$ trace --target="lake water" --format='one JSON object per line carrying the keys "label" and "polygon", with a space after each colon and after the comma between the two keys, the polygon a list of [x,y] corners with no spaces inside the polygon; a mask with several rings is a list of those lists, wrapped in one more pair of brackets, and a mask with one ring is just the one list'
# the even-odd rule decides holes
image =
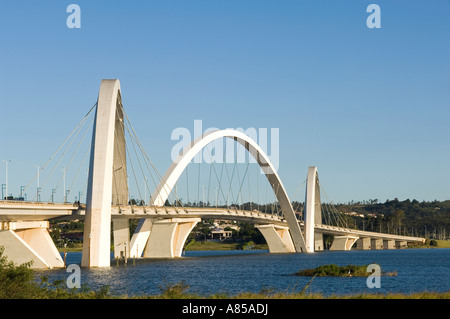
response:
{"label": "lake water", "polygon": [[[342,266],[350,264],[363,265],[375,263],[381,266],[383,272],[397,272],[398,276],[381,276],[381,288],[367,288],[367,277],[315,277],[306,292],[319,292],[326,296],[333,294],[380,293],[396,292],[405,293],[428,291],[444,292],[450,290],[450,249],[434,249],[371,250],[363,251],[355,250],[342,252],[330,251],[318,252],[310,254],[271,254],[266,251],[187,251],[184,257],[175,259],[137,259],[134,266],[132,258],[126,265],[121,260],[118,267],[115,260],[111,260],[111,267],[103,269],[81,269],[81,283],[86,284],[93,289],[98,289],[102,286],[109,285],[111,294],[126,294],[130,295],[149,294],[159,294],[165,285],[178,283],[183,281],[190,287],[188,291],[205,296],[214,293],[222,292],[232,295],[242,292],[259,292],[264,289],[282,292],[301,291],[312,278],[292,276],[298,270],[332,263]],[[64,269],[36,271],[36,276],[47,276],[51,282],[56,279],[65,279],[71,274]],[[81,264],[81,253],[68,253],[66,264]]]}

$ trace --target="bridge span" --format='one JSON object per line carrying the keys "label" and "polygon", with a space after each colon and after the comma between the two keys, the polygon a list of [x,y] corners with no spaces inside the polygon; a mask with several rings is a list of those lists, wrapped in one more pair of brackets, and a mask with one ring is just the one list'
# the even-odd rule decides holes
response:
{"label": "bridge span", "polygon": [[[202,207],[142,206],[129,206],[111,205],[111,216],[113,225],[115,257],[147,257],[161,258],[180,257],[186,238],[197,222],[203,219],[221,219],[254,223],[261,232],[265,238],[272,253],[284,253],[295,252],[289,233],[288,223],[283,216],[265,213],[257,210],[249,211],[236,208]],[[22,244],[27,245],[32,253],[25,253],[23,249],[17,249],[21,256],[14,254],[15,260],[25,262],[25,258],[31,258],[34,262],[36,268],[49,268],[61,266],[57,254],[53,248],[48,235],[49,220],[64,220],[77,219],[84,220],[86,211],[86,205],[77,203],[54,203],[11,201],[0,201],[0,241],[8,244],[7,238],[19,234]],[[372,249],[392,249],[406,247],[407,243],[421,243],[425,241],[421,238],[365,231],[322,224],[314,224],[315,235],[324,234],[333,235],[334,239],[330,250],[349,250],[353,248],[365,250]],[[144,248],[133,253],[133,242],[129,242],[129,234],[125,229],[129,226],[128,219],[145,219],[152,224],[152,229],[156,234],[148,239],[149,249]],[[298,224],[304,233],[305,223],[299,220]],[[324,247],[316,246],[314,251],[322,251]],[[27,230],[34,235],[25,236]],[[52,264],[48,263],[48,259],[56,261]],[[150,244],[156,240],[158,244]],[[48,256],[45,259],[40,254]],[[42,249],[43,245],[49,249]],[[49,258],[49,251],[53,251]],[[158,231],[158,227],[164,228]],[[36,241],[39,236],[40,240]]]}
{"label": "bridge span", "polygon": [[[144,218],[159,219],[182,218],[204,218],[223,219],[250,222],[255,224],[274,223],[280,225],[286,225],[286,221],[283,217],[278,215],[265,213],[255,210],[251,211],[234,208],[206,207],[143,206],[127,206],[111,205],[111,215],[113,219],[117,219],[121,218],[128,219],[137,219]],[[13,201],[0,201],[0,219],[3,223],[17,221],[43,221],[53,219],[84,219],[86,210],[86,204],[29,202]]]}
{"label": "bridge span", "polygon": [[[110,267],[111,233],[113,233],[114,257],[144,257],[155,258],[180,256],[188,235],[202,218],[217,218],[253,222],[267,240],[270,252],[282,253],[309,252],[324,250],[323,234],[333,234],[334,240],[330,250],[349,250],[356,243],[358,249],[390,249],[405,246],[407,242],[423,242],[424,238],[419,238],[361,231],[323,224],[317,166],[308,167],[304,213],[304,222],[299,220],[276,169],[263,149],[251,138],[243,132],[229,129],[210,131],[198,137],[182,150],[178,157],[160,179],[149,202],[145,201],[146,206],[130,206],[127,167],[128,150],[125,141],[125,124],[128,120],[122,104],[120,82],[116,79],[102,80],[97,102],[88,114],[95,109],[95,116],[92,120],[93,126],[86,194],[86,204],[54,203],[40,202],[39,167],[37,177],[37,202],[0,200],[0,243],[9,259],[17,263],[32,261],[35,268],[65,267],[49,233],[49,220],[57,218],[84,218],[82,267]],[[221,139],[231,140],[241,145],[257,164],[271,188],[281,211],[281,215],[219,207],[174,207],[165,205],[178,180],[192,160],[210,144]],[[133,218],[138,218],[139,222],[134,234],[130,234],[129,220]],[[65,186],[66,166],[63,166],[63,182]],[[142,151],[142,146],[133,136],[138,148]],[[67,190],[64,186],[64,201],[67,201]],[[80,123],[74,131],[79,132]]]}

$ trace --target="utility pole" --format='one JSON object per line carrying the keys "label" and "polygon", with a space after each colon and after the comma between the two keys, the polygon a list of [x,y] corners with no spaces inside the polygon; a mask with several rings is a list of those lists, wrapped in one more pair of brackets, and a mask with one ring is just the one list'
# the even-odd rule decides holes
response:
{"label": "utility pole", "polygon": [[218,190],[216,186],[215,189],[215,205],[217,209],[218,203]]}
{"label": "utility pole", "polygon": [[40,166],[39,165],[35,165],[35,166],[37,169],[37,188],[39,188],[39,180]]}
{"label": "utility pole", "polygon": [[205,186],[202,184],[202,206],[205,207]]}
{"label": "utility pole", "polygon": [[178,206],[179,204],[178,196],[177,187],[177,182],[174,187],[175,187],[175,204],[176,202],[175,206]]}
{"label": "utility pole", "polygon": [[66,188],[66,171],[67,171],[65,166],[63,166],[63,187],[64,191],[63,189],[64,199],[64,203],[67,202],[67,198],[65,197],[67,197]]}
{"label": "utility pole", "polygon": [[147,200],[147,178],[145,175],[144,180],[145,178],[144,187],[144,206],[146,206]]}
{"label": "utility pole", "polygon": [[24,194],[25,186],[21,186],[20,189],[20,196],[19,197],[23,199],[24,198]]}
{"label": "utility pole", "polygon": [[40,167],[39,165],[35,165],[35,166],[37,169],[37,193],[36,197],[38,202],[40,201],[40,186],[39,179],[40,171]]}
{"label": "utility pole", "polygon": [[5,183],[6,191],[6,201],[8,198],[8,163],[12,161],[10,160],[3,160],[1,161],[5,163],[6,171],[5,177],[6,179],[6,185]]}

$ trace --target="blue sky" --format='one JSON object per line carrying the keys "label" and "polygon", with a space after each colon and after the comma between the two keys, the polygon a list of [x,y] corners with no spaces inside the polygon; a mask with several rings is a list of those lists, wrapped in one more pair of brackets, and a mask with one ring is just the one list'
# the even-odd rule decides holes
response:
{"label": "blue sky", "polygon": [[[232,0],[198,1],[1,1],[0,8],[0,159],[12,159],[9,168],[9,191],[15,194],[35,175],[35,164],[45,162],[97,99],[101,78],[118,78],[121,82],[123,102],[131,121],[145,148],[160,172],[164,172],[171,164],[172,131],[179,126],[193,130],[194,120],[203,120],[203,128],[280,128],[279,174],[290,195],[304,180],[309,165],[318,166],[321,183],[333,202],[373,199],[449,200],[450,185],[450,1],[302,1]],[[66,25],[67,5],[77,3],[81,9],[81,29],[69,29]],[[373,2],[381,7],[381,29],[368,29],[366,7]],[[0,164],[0,182],[5,182],[4,163]]]}

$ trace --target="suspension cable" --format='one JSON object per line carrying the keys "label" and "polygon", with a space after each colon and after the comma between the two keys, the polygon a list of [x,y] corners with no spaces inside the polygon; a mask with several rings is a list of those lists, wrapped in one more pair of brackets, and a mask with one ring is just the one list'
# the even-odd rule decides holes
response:
{"label": "suspension cable", "polygon": [[[37,178],[40,172],[42,172],[58,153],[61,149],[73,135],[74,133],[78,134],[79,130],[81,129],[80,126],[82,127],[91,113],[97,105],[98,100],[86,114],[77,125],[74,129],[64,141],[62,142],[58,148],[38,171],[38,172],[24,189],[21,190],[20,197],[22,197],[24,192],[26,192],[26,191]],[[51,176],[52,172],[53,174],[54,168],[50,174]]]}

